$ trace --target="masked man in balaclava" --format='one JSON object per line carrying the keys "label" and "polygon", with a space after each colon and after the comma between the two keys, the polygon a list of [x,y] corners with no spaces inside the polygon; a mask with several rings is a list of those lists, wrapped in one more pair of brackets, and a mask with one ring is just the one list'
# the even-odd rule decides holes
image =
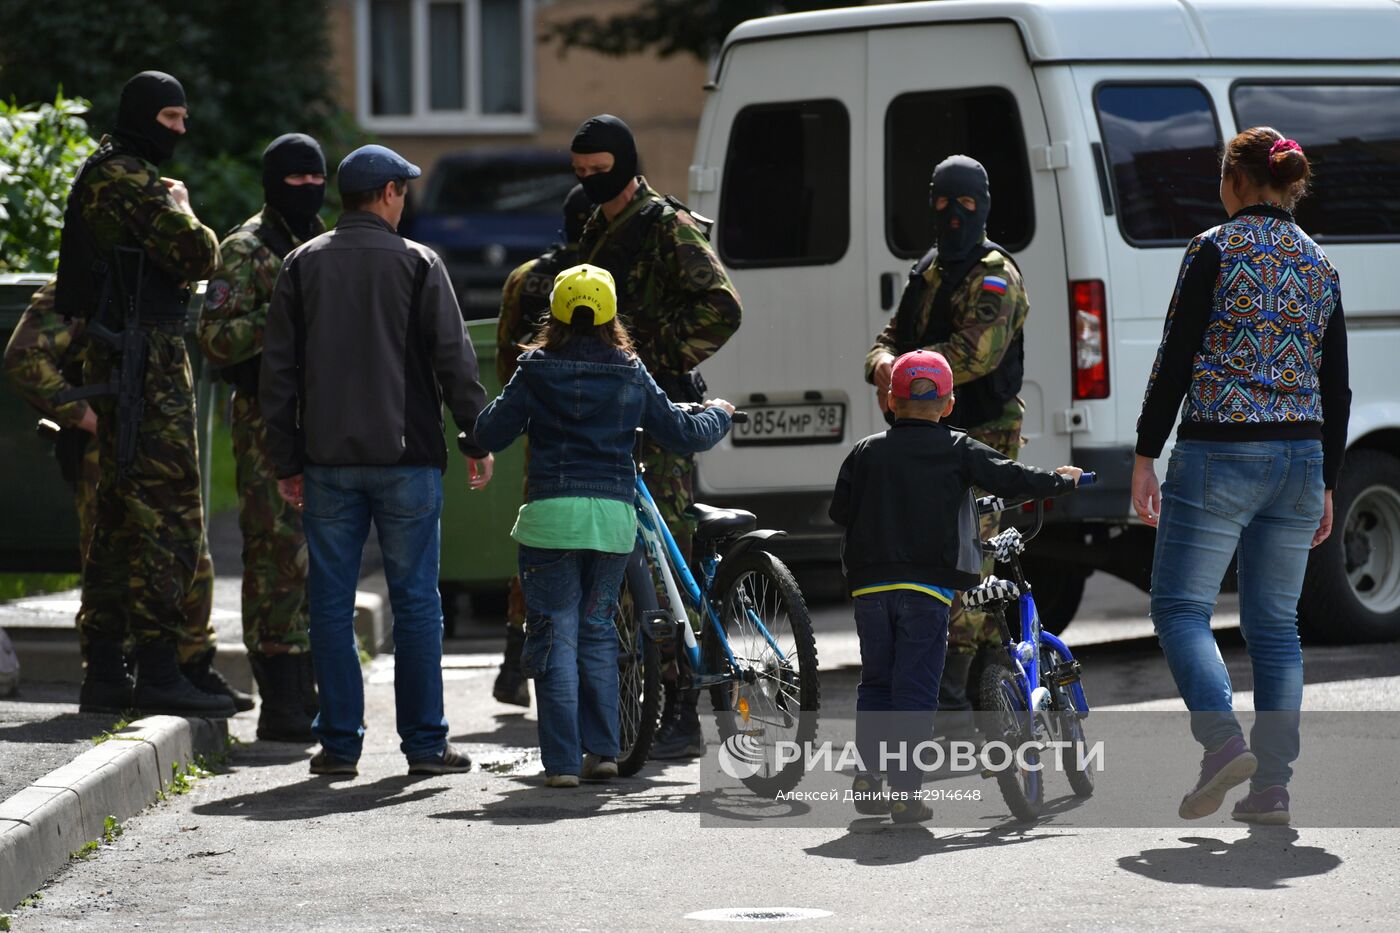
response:
{"label": "masked man in balaclava", "polygon": [[[616,116],[601,114],[582,123],[570,146],[574,170],[588,196],[597,206],[583,231],[579,260],[606,268],[613,275],[618,294],[618,313],[627,326],[641,360],[674,403],[703,401],[703,386],[694,370],[729,340],[741,324],[741,308],[736,291],[696,217],[676,199],[656,193],[638,173],[638,156],[632,131]],[[645,481],[683,555],[689,558],[693,530],[684,512],[693,502],[694,457],[673,453],[649,443],[644,448]],[[696,708],[698,689],[676,690],[677,668],[668,662],[666,706],[650,757],[668,759],[699,756],[705,750]]]}
{"label": "masked man in balaclava", "polygon": [[264,326],[273,289],[285,256],[298,245],[325,231],[319,213],[325,194],[326,168],[321,146],[310,136],[293,133],[278,137],[264,150],[262,180],[265,203],[260,211],[231,232],[220,245],[221,265],[208,285],[199,324],[199,343],[206,357],[234,387],[231,424],[243,546],[242,614],[244,641],[262,700],[257,736],[268,740],[312,742],[311,723],[318,709],[310,649],[306,587],[308,553],[299,513],[281,497],[267,450],[266,429],[257,398]]}
{"label": "masked man in balaclava", "polygon": [[[212,274],[218,259],[217,236],[195,216],[184,184],[159,174],[184,132],[188,112],[182,84],[167,73],[148,71],[132,77],[122,89],[116,125],[78,172],[66,208],[54,307],[60,316],[90,323],[81,388],[59,394],[58,404],[87,398],[95,418],[98,472],[89,543],[83,559],[82,626],[87,663],[80,703],[85,710],[138,708],[143,713],[226,716],[251,705],[251,699],[232,690],[213,669],[213,633],[209,623],[213,577],[205,539],[192,374],[184,343],[190,283]],[[137,664],[134,691],[127,670],[127,648]],[[115,341],[102,338],[101,330],[119,333]]]}
{"label": "masked man in balaclava", "polygon": [[[550,315],[550,301],[555,275],[579,263],[578,248],[584,226],[595,207],[581,185],[574,185],[563,203],[563,225],[557,242],[545,253],[520,265],[508,277],[504,283],[497,332],[496,373],[503,387],[516,371],[518,357]],[[503,661],[493,688],[493,696],[499,702],[526,707],[530,706],[530,691],[520,663],[524,640],[525,606],[519,575],[510,581],[507,618],[507,641]]]}
{"label": "masked man in balaclava", "polygon": [[[953,155],[939,164],[933,174],[929,193],[937,230],[935,247],[914,265],[895,315],[866,357],[865,378],[876,386],[881,409],[890,419],[888,398],[892,364],[903,353],[922,348],[943,353],[953,368],[956,406],[943,421],[1015,460],[1020,452],[1023,406],[1018,397],[1023,371],[1022,333],[1029,306],[1019,270],[1005,249],[986,239],[986,223],[990,208],[989,182],[984,166],[967,156]],[[972,726],[969,673],[979,645],[1001,642],[996,622],[981,612],[964,611],[958,598],[951,605],[947,656],[939,694],[940,732],[953,737],[969,736]],[[983,516],[981,532],[984,540],[997,532],[1000,516]],[[984,577],[993,569],[990,561],[983,566]]]}

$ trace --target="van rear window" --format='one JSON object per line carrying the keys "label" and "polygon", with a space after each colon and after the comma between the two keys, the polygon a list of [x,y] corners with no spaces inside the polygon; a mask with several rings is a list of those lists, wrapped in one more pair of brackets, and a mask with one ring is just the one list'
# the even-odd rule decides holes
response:
{"label": "van rear window", "polygon": [[722,259],[737,267],[831,264],[843,258],[850,237],[850,134],[848,114],[842,102],[824,99],[748,106],[739,112],[732,127],[725,164],[719,220],[719,246]]}
{"label": "van rear window", "polygon": [[992,194],[987,236],[1013,252],[1024,248],[1031,239],[1034,223],[1033,199],[1024,138],[1016,103],[1008,91],[992,89],[905,93],[892,100],[885,115],[885,198],[887,243],[894,254],[907,259],[924,255],[934,240],[933,216],[929,203],[929,183],[933,167],[949,155],[964,154],[979,160],[987,170]]}
{"label": "van rear window", "polygon": [[1095,93],[1095,105],[1110,166],[1120,228],[1126,239],[1135,245],[1178,245],[1226,219],[1218,194],[1221,137],[1210,98],[1201,86],[1193,84],[1117,84],[1100,86]]}
{"label": "van rear window", "polygon": [[1300,226],[1314,237],[1340,239],[1400,239],[1400,85],[1358,85],[1238,84],[1230,94],[1239,128],[1267,125],[1302,144],[1313,168],[1311,192],[1298,206],[1296,216]]}

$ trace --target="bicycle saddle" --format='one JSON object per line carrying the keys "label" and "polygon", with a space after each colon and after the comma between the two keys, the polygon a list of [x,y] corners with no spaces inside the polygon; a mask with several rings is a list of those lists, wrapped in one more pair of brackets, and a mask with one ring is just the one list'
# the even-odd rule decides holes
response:
{"label": "bicycle saddle", "polygon": [[1014,600],[1020,597],[1020,591],[1015,582],[991,576],[977,586],[963,593],[962,602],[965,609],[975,610],[996,602]]}
{"label": "bicycle saddle", "polygon": [[687,510],[687,515],[697,520],[696,538],[702,540],[715,540],[740,535],[756,529],[757,523],[756,515],[747,511],[716,508],[696,503]]}

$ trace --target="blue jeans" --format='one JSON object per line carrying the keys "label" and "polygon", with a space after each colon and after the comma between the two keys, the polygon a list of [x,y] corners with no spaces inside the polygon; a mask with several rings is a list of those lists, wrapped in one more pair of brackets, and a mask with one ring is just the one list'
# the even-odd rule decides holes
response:
{"label": "blue jeans", "polygon": [[355,599],[363,548],[372,519],[378,533],[393,614],[396,716],[402,751],[411,762],[440,756],[446,748],[447,724],[444,713],[442,679],[442,610],[438,587],[443,476],[432,466],[308,466],[305,471],[303,524],[309,551],[308,583],[310,636],[321,707],[312,729],[330,756],[353,762],[359,759],[363,743],[364,690],[354,629]]}
{"label": "blue jeans", "polygon": [[[867,770],[882,771],[880,749],[882,741],[892,754],[902,741],[911,754],[915,745],[930,738],[946,652],[949,606],[937,598],[912,590],[894,590],[855,597],[854,608],[862,664],[857,696],[857,751]],[[909,792],[920,786],[921,772],[907,768],[890,770],[891,787]]]}
{"label": "blue jeans", "polygon": [[1153,563],[1151,616],[1176,684],[1192,716],[1192,734],[1208,751],[1243,733],[1232,711],[1233,687],[1210,627],[1212,612],[1231,557],[1237,553],[1242,627],[1253,672],[1256,716],[1250,743],[1260,763],[1252,784],[1257,788],[1286,784],[1299,750],[1298,719],[1303,687],[1303,670],[1296,611],[1311,544],[1324,510],[1323,452],[1318,441],[1208,442],[1187,440],[1177,443],[1169,462]]}
{"label": "blue jeans", "polygon": [[618,644],[615,621],[619,591],[629,555],[586,550],[541,549],[522,545],[519,549],[519,567],[526,612],[526,639],[522,654],[522,668],[526,676],[535,678],[542,763],[548,774],[580,774],[582,752],[614,758],[619,754],[619,695]]}

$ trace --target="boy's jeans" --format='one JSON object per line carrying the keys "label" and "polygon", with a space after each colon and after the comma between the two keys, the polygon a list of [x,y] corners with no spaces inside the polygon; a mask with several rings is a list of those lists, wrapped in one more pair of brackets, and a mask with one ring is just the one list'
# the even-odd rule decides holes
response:
{"label": "boy's jeans", "polygon": [[880,746],[882,742],[892,755],[903,741],[911,764],[914,746],[930,738],[946,651],[949,605],[932,596],[912,590],[894,590],[856,597],[854,602],[862,665],[857,697],[857,750],[865,767],[871,772],[889,771],[892,790],[911,792],[918,789],[923,775],[915,768],[902,768],[897,760],[882,762]]}
{"label": "boy's jeans", "polygon": [[442,609],[438,587],[442,474],[433,466],[309,466],[305,469],[303,522],[309,551],[308,587],[311,641],[321,709],[312,727],[330,756],[352,762],[359,760],[363,742],[363,684],[354,629],[355,595],[363,549],[372,519],[377,530],[389,587],[393,621],[397,726],[403,752],[411,762],[440,756],[446,748],[447,724],[444,713],[442,679]]}
{"label": "boy's jeans", "polygon": [[522,654],[522,668],[526,676],[535,678],[542,763],[548,774],[580,774],[582,752],[614,758],[619,754],[619,692],[618,647],[615,618],[620,587],[629,555],[586,550],[543,549],[520,545],[519,552],[520,577],[527,610],[526,639]]}
{"label": "boy's jeans", "polygon": [[1320,442],[1311,440],[1238,443],[1187,441],[1177,443],[1169,462],[1153,565],[1151,616],[1176,684],[1192,715],[1192,735],[1210,751],[1243,732],[1232,712],[1233,688],[1209,624],[1224,573],[1237,549],[1242,631],[1252,666],[1256,711],[1272,711],[1256,718],[1250,743],[1260,762],[1253,783],[1256,788],[1286,784],[1299,749],[1298,718],[1304,682],[1296,612],[1311,543],[1324,510],[1323,454]]}

